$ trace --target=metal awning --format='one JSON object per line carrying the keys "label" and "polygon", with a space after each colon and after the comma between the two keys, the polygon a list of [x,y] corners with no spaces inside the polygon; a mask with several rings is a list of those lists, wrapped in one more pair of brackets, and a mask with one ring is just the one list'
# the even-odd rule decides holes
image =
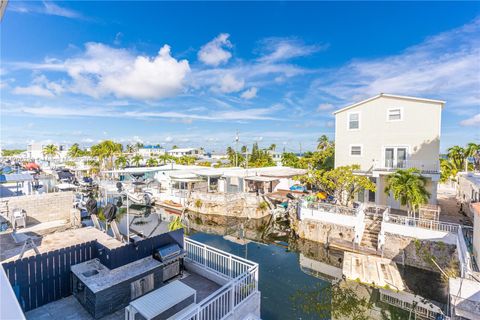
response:
{"label": "metal awning", "polygon": [[33,177],[29,174],[3,174],[5,175],[0,175],[0,183],[11,182],[16,182],[33,181]]}
{"label": "metal awning", "polygon": [[253,176],[249,177],[245,177],[244,180],[248,180],[260,182],[270,182],[279,180],[279,178],[273,177],[256,176]]}

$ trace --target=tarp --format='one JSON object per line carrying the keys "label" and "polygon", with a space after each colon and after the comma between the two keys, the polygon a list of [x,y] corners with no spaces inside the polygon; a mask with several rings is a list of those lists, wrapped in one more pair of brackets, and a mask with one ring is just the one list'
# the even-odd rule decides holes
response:
{"label": "tarp", "polygon": [[18,182],[29,181],[33,181],[33,177],[29,174],[2,174],[4,175],[0,175],[0,183],[11,182]]}

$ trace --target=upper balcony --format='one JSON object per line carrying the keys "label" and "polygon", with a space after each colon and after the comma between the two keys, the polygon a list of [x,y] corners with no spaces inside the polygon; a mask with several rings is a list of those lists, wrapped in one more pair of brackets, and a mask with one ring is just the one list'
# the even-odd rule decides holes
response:
{"label": "upper balcony", "polygon": [[395,160],[387,159],[385,160],[374,160],[373,167],[373,171],[377,171],[392,172],[401,169],[407,169],[414,168],[419,169],[421,173],[428,174],[440,174],[440,166],[439,161],[434,161],[412,160]]}

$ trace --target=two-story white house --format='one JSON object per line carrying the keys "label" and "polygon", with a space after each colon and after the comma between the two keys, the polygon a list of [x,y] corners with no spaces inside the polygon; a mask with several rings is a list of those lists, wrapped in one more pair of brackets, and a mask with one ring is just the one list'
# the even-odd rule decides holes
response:
{"label": "two-story white house", "polygon": [[167,151],[167,154],[171,155],[169,156],[177,157],[188,156],[199,157],[203,155],[203,150],[200,148],[175,148],[177,149],[172,149]]}
{"label": "two-story white house", "polygon": [[358,173],[366,175],[376,184],[376,192],[364,192],[359,194],[357,200],[364,202],[374,202],[379,205],[387,205],[399,210],[400,204],[389,195],[385,194],[386,177],[397,169],[418,168],[428,180],[426,189],[431,193],[430,204],[436,204],[437,192],[437,184],[440,177],[439,156],[441,117],[444,101],[387,94],[381,94],[345,107],[334,112],[335,118],[335,167],[357,164],[361,167]]}

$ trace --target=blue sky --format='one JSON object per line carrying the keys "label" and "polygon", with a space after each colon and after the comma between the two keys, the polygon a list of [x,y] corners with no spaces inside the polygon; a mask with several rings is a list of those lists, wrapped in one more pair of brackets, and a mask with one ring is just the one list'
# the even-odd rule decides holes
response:
{"label": "blue sky", "polygon": [[447,100],[443,115],[441,144],[442,150],[454,144],[464,144],[471,141],[480,142],[480,2],[363,3],[333,2],[224,2],[93,2],[89,1],[41,2],[10,1],[0,26],[1,46],[0,84],[1,94],[1,147],[24,147],[29,141],[76,142],[88,145],[107,138],[127,143],[138,141],[167,146],[204,146],[208,150],[220,151],[233,142],[237,129],[242,143],[250,144],[257,140],[263,147],[273,143],[289,151],[312,149],[318,136],[325,133],[333,139],[334,133],[332,111],[381,92]]}

